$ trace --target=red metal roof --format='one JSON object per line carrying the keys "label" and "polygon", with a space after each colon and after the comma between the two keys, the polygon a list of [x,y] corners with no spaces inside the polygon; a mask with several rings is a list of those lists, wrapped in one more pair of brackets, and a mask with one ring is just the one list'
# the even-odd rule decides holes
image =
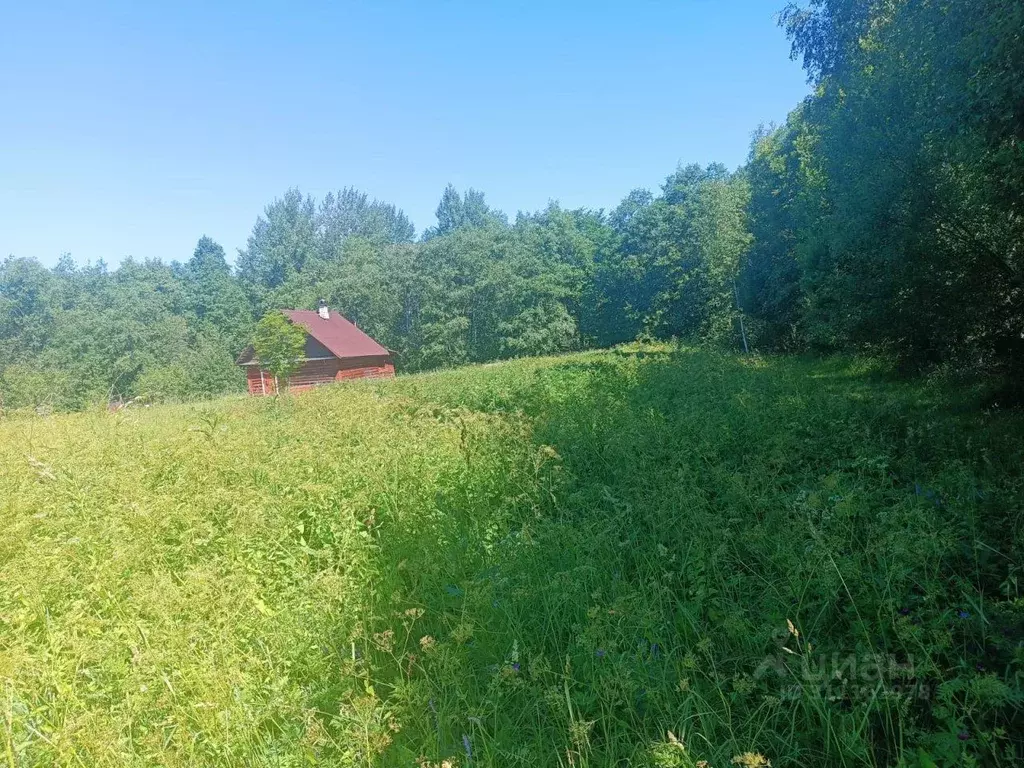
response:
{"label": "red metal roof", "polygon": [[339,358],[378,356],[390,356],[390,352],[349,321],[334,311],[330,312],[329,319],[325,320],[320,317],[317,311],[303,310],[281,310],[294,323],[303,327],[315,339],[325,346],[328,350]]}

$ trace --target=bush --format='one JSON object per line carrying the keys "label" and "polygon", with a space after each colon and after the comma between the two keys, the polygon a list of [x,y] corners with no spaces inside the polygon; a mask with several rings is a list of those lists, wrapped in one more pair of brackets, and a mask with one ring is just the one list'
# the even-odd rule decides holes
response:
{"label": "bush", "polygon": [[242,391],[244,383],[244,375],[223,347],[201,337],[195,345],[181,360],[164,365],[144,369],[132,386],[132,395],[158,400],[171,400],[182,401],[209,398],[228,393]]}
{"label": "bush", "polygon": [[73,377],[67,370],[40,366],[31,364],[17,364],[6,367],[0,375],[0,410],[13,410],[28,408],[39,410],[56,411],[69,410],[79,405],[81,398],[77,396],[73,386]]}

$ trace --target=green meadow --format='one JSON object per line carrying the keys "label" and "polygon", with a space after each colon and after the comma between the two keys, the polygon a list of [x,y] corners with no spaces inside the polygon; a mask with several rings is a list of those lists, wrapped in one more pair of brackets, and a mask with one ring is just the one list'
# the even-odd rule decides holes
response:
{"label": "green meadow", "polygon": [[745,358],[666,345],[631,346],[608,351],[519,361],[325,388],[301,395],[47,416],[9,415],[0,424],[0,766],[446,766],[686,766],[1011,766],[1024,759],[1024,598],[1024,414],[984,410],[981,393],[948,383],[898,380],[880,363],[862,359]]}

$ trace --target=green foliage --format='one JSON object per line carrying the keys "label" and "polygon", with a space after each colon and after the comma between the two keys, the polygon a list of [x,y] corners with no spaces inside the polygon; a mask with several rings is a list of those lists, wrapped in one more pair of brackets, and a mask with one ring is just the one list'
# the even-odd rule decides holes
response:
{"label": "green foliage", "polygon": [[973,392],[894,380],[872,361],[739,358],[667,345],[634,347],[342,385],[281,402],[236,398],[195,406],[172,405],[0,421],[0,753],[15,765],[443,765],[743,766],[1018,765],[1022,756],[1024,486],[1021,414],[981,414]]}
{"label": "green foliage", "polygon": [[471,188],[461,196],[452,184],[448,184],[436,210],[437,226],[429,229],[424,234],[424,240],[449,234],[463,228],[506,227],[508,221],[502,212],[491,209],[486,203],[484,193]]}
{"label": "green foliage", "polygon": [[745,295],[767,345],[776,348],[874,346],[894,353],[912,370],[947,364],[1019,377],[1024,356],[1024,265],[1020,243],[1024,241],[1024,97],[1024,40],[1018,33],[1024,13],[1018,1],[865,3],[858,0],[813,0],[789,7],[781,19],[815,86],[815,93],[790,118],[786,126],[757,140],[751,158],[753,250],[744,274]]}
{"label": "green foliage", "polygon": [[358,237],[375,242],[402,243],[413,241],[415,229],[403,211],[391,204],[376,200],[370,200],[366,194],[349,187],[335,194],[329,192],[320,205],[318,212],[318,226],[322,243],[321,248],[329,251],[338,247],[349,237]]}
{"label": "green foliage", "polygon": [[601,293],[598,344],[610,344],[630,340],[642,332],[661,339],[676,336],[738,347],[738,332],[734,285],[741,257],[750,245],[745,216],[749,192],[743,173],[731,174],[719,165],[681,167],[666,179],[661,196],[656,199],[634,190],[611,216],[618,238],[610,253],[602,254],[596,277]]}
{"label": "green foliage", "polygon": [[742,263],[738,283],[739,304],[754,317],[753,338],[759,349],[793,351],[804,347],[812,333],[806,328],[804,271],[801,265],[811,263],[809,252],[816,244],[811,233],[816,231],[820,214],[813,204],[820,194],[813,166],[814,140],[803,114],[803,109],[798,108],[789,115],[785,126],[772,130],[761,129],[755,138],[746,170],[751,192],[748,215],[752,244]]}
{"label": "green foliage", "polygon": [[261,367],[273,375],[276,381],[286,383],[289,377],[298,370],[301,364],[304,351],[306,334],[299,326],[294,325],[280,312],[275,311],[268,313],[257,323],[253,338],[254,355]]}
{"label": "green foliage", "polygon": [[135,385],[135,392],[148,400],[169,400],[182,401],[208,398],[214,395],[240,390],[244,382],[244,376],[241,370],[235,363],[235,358],[228,352],[229,346],[221,337],[203,334],[197,337],[194,343],[184,355],[165,365],[158,364],[144,368]]}
{"label": "green foliage", "polygon": [[224,337],[226,351],[239,350],[247,343],[252,331],[252,312],[244,291],[226,261],[224,249],[212,239],[204,236],[199,241],[192,257],[182,270],[185,311],[191,327],[207,334],[220,334]]}
{"label": "green foliage", "polygon": [[188,264],[168,266],[158,262],[125,261],[117,271],[109,272],[103,263],[78,269],[66,258],[50,271],[29,260],[9,259],[0,266],[0,303],[4,304],[0,322],[0,379],[6,407],[43,407],[72,411],[92,404],[131,400],[140,395],[161,394],[168,397],[208,397],[241,388],[240,376],[231,363],[251,331],[252,317],[247,300],[225,261],[222,248],[208,238],[202,238]]}
{"label": "green foliage", "polygon": [[40,412],[71,410],[81,405],[76,397],[69,372],[60,368],[50,368],[24,363],[16,363],[6,367],[0,377],[0,411],[23,409],[34,409]]}
{"label": "green foliage", "polygon": [[0,266],[0,371],[8,364],[30,357],[43,349],[51,331],[53,319],[51,307],[54,278],[50,273],[33,260],[8,257]]}
{"label": "green foliage", "polygon": [[267,206],[263,216],[259,217],[248,240],[247,248],[238,254],[237,265],[240,279],[254,301],[258,300],[262,292],[278,288],[297,275],[317,259],[317,229],[315,200],[291,188],[284,197]]}

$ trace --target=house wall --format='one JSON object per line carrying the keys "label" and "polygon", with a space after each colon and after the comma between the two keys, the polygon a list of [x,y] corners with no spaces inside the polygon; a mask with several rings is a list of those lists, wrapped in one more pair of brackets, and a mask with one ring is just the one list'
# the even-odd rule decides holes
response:
{"label": "house wall", "polygon": [[[394,376],[394,366],[389,357],[362,358],[319,360],[311,360],[304,362],[298,371],[289,378],[289,391],[296,392],[302,391],[324,384],[351,379],[368,378],[389,378]],[[265,371],[261,371],[257,366],[247,366],[247,380],[248,390],[251,395],[259,396],[264,394],[271,395],[276,393],[273,375]]]}

